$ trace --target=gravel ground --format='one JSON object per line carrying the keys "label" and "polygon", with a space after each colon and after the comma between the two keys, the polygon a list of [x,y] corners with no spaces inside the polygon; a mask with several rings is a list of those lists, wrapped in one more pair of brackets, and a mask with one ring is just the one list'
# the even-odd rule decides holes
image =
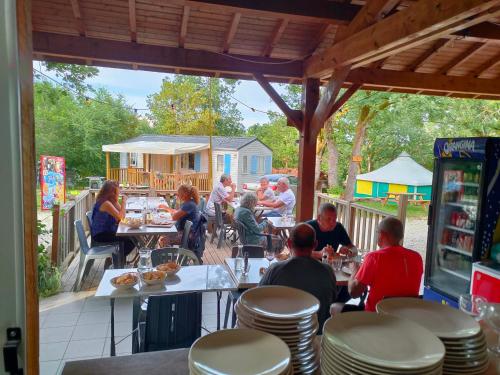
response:
{"label": "gravel ground", "polygon": [[427,223],[427,219],[416,219],[410,218],[406,220],[405,231],[404,246],[410,249],[417,251],[421,254],[425,263],[426,248],[427,244],[427,234],[428,228]]}

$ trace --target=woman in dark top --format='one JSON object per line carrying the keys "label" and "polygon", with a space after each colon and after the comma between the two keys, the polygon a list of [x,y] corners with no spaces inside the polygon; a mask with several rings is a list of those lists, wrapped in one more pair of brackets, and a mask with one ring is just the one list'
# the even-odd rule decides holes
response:
{"label": "woman in dark top", "polygon": [[126,196],[122,196],[122,200],[121,204],[117,201],[120,193],[119,186],[116,181],[106,180],[98,193],[93,210],[92,217],[91,235],[94,242],[103,243],[116,242],[120,242],[120,248],[124,250],[124,258],[134,249],[135,245],[130,239],[116,236],[116,231],[119,223],[125,216]]}
{"label": "woman in dark top", "polygon": [[178,187],[177,196],[182,203],[178,210],[166,207],[164,209],[171,213],[172,219],[176,221],[176,227],[178,231],[177,237],[173,238],[165,236],[160,239],[159,244],[160,247],[164,247],[175,244],[180,244],[186,220],[191,221],[195,225],[196,225],[200,215],[198,206],[200,201],[199,194],[197,188],[193,186],[185,184],[183,184]]}

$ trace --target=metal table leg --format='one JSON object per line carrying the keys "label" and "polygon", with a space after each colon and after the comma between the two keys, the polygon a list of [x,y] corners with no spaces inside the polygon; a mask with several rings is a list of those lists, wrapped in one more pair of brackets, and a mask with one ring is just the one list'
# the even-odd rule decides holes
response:
{"label": "metal table leg", "polygon": [[222,292],[220,291],[215,292],[217,293],[217,330],[220,330],[220,303],[222,296]]}
{"label": "metal table leg", "polygon": [[110,301],[111,313],[111,318],[110,327],[111,331],[110,338],[110,356],[115,356],[116,354],[115,338],[114,329],[115,329],[114,324],[114,311],[115,299],[111,297]]}

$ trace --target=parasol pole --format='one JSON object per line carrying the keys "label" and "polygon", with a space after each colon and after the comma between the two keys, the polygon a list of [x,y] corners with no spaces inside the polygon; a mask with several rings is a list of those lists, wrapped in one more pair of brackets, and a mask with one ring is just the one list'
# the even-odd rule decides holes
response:
{"label": "parasol pole", "polygon": [[209,131],[209,150],[208,155],[209,153],[208,168],[208,184],[210,191],[212,190],[213,186],[213,164],[212,141],[213,132],[212,111],[212,79],[213,78],[209,77]]}

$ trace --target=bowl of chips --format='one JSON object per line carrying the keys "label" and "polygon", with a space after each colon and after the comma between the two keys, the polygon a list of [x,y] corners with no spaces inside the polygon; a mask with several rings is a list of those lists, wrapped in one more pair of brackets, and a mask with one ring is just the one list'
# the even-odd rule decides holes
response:
{"label": "bowl of chips", "polygon": [[110,281],[113,287],[117,289],[127,289],[132,288],[137,284],[139,279],[136,273],[125,273],[121,275],[113,278]]}
{"label": "bowl of chips", "polygon": [[125,218],[121,220],[121,223],[133,229],[137,229],[141,227],[144,223],[143,218],[141,217],[134,216],[132,217],[125,217]]}
{"label": "bowl of chips", "polygon": [[171,276],[174,275],[180,270],[181,266],[175,262],[168,262],[166,263],[161,264],[157,266],[156,265],[156,270],[159,271],[165,272],[167,276]]}
{"label": "bowl of chips", "polygon": [[141,272],[140,275],[142,281],[146,284],[150,286],[163,284],[166,277],[166,273],[162,271],[154,270],[151,271]]}

